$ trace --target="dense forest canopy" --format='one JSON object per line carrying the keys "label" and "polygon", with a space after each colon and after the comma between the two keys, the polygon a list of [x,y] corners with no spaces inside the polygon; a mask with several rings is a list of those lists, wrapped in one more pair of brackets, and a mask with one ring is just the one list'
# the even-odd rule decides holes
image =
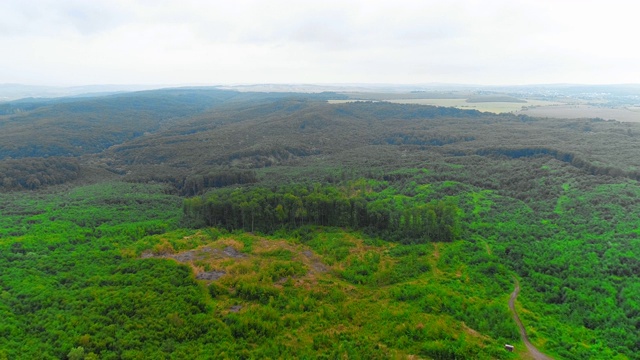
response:
{"label": "dense forest canopy", "polygon": [[[92,359],[175,358],[410,358],[519,358],[527,354],[507,304],[517,278],[522,288],[516,306],[533,344],[556,359],[639,359],[640,349],[640,244],[637,220],[640,215],[640,124],[586,118],[561,120],[428,106],[366,101],[335,104],[325,100],[348,98],[346,94],[247,93],[207,88],[183,88],[84,98],[30,99],[0,104],[0,268],[0,358]],[[516,344],[516,353],[504,351],[504,343]]]}

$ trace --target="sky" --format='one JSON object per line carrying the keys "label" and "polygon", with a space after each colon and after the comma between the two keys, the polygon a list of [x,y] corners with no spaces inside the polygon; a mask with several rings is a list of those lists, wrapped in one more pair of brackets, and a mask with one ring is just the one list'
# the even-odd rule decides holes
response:
{"label": "sky", "polygon": [[637,37],[640,33],[639,4],[633,1],[509,0],[400,0],[388,1],[366,0],[267,0],[0,0],[0,83],[65,86],[99,84],[135,84],[200,85],[285,83],[308,84],[416,84],[444,83],[497,85],[571,83],[596,84],[640,83],[640,50]]}

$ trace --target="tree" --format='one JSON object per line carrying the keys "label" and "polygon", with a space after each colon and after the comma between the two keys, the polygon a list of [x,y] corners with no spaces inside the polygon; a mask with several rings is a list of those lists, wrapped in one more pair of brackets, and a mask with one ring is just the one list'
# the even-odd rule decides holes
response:
{"label": "tree", "polygon": [[67,356],[69,360],[84,360],[85,356],[85,351],[83,347],[81,346],[77,346],[79,347],[73,348],[71,350]]}

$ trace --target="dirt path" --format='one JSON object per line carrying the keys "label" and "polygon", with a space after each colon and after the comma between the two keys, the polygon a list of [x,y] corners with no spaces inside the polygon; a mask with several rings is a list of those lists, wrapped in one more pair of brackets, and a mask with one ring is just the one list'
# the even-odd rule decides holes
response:
{"label": "dirt path", "polygon": [[509,303],[509,307],[517,324],[519,328],[521,337],[533,359],[538,360],[554,360],[550,357],[549,357],[538,350],[529,340],[524,327],[516,312],[514,304],[520,290],[520,288],[518,280],[514,278],[515,282],[515,287],[513,292],[510,297]]}

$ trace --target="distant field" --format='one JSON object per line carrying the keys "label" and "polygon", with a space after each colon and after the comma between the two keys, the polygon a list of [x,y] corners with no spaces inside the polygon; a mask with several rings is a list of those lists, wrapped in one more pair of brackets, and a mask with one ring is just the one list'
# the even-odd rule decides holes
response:
{"label": "distant field", "polygon": [[[382,100],[394,103],[407,104],[430,105],[434,106],[453,107],[461,109],[474,110],[485,112],[501,113],[516,112],[521,111],[524,107],[539,106],[547,106],[561,104],[556,102],[537,100],[526,100],[526,102],[480,102],[467,102],[467,99],[462,98],[454,99],[412,99],[407,98],[403,99],[390,99]],[[330,100],[329,103],[341,103],[350,102],[354,100]]]}
{"label": "distant field", "polygon": [[640,108],[636,107],[626,108],[604,108],[587,105],[568,105],[558,105],[529,108],[518,112],[520,114],[539,117],[564,118],[600,118],[608,120],[613,119],[624,122],[640,122]]}
{"label": "distant field", "polygon": [[477,95],[468,97],[467,102],[473,103],[488,102],[500,102],[521,103],[525,103],[528,101],[521,99],[504,95]]}
{"label": "distant field", "polygon": [[361,100],[365,99],[367,100],[388,101],[402,99],[466,99],[475,95],[471,92],[465,91],[427,91],[423,92],[419,91],[418,92],[384,93],[362,92],[355,92],[341,93],[344,95],[353,100]]}

